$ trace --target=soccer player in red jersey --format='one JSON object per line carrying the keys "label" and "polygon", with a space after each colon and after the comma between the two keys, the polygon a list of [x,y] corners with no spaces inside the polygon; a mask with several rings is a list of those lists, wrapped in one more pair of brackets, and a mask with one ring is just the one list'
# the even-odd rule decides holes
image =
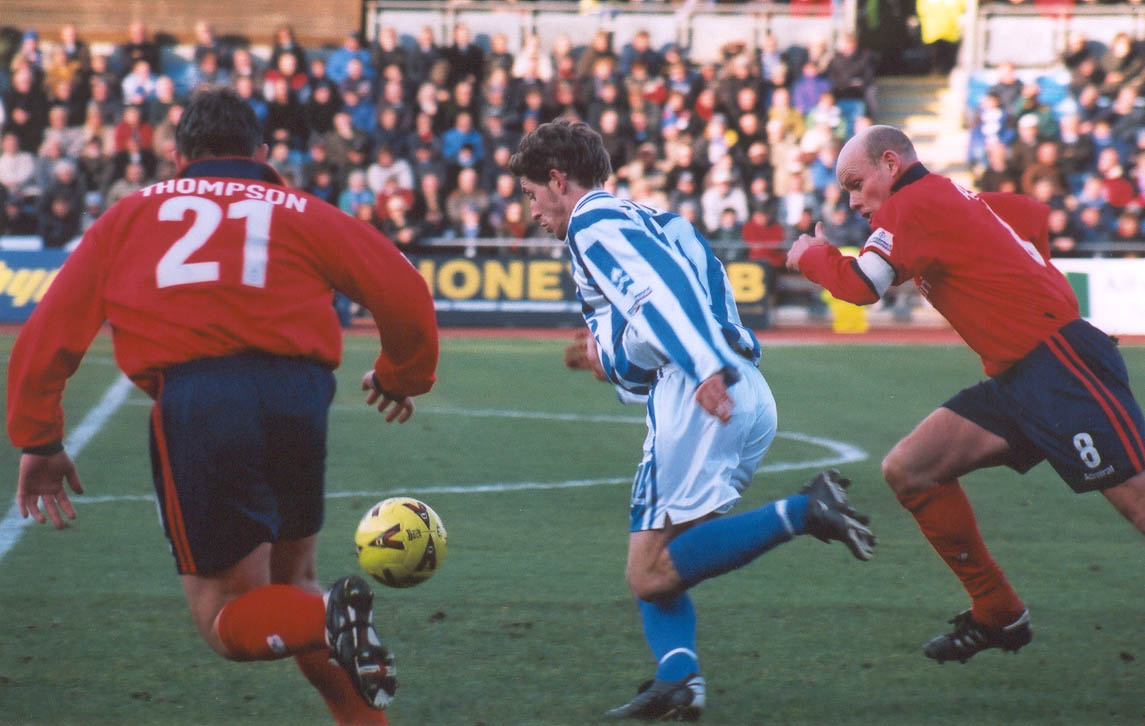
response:
{"label": "soccer player in red jersey", "polygon": [[162,519],[193,619],[204,640],[223,657],[243,661],[294,657],[340,724],[385,723],[384,709],[395,689],[393,661],[372,625],[372,591],[361,576],[343,577],[325,593],[316,580],[316,541],[322,523],[327,416],[341,353],[341,331],[331,299],[336,289],[361,304],[375,317],[382,351],[361,382],[367,400],[391,421],[406,422],[414,411],[413,396],[429,391],[435,379],[438,345],[433,303],[424,280],[389,241],[373,229],[310,195],[286,187],[268,165],[255,115],[234,90],[219,88],[196,92],[176,129],[177,177],[144,188],[111,208],[87,232],[22,330],[11,352],[8,381],[8,432],[13,445],[22,448],[17,498],[21,513],[59,528],[76,515],[63,484],[83,492],[77,471],[63,446],[62,390],[103,322],[110,323],[116,360],[126,375],[153,398],[150,437],[153,478]]}
{"label": "soccer player in red jersey", "polygon": [[1028,611],[985,546],[958,477],[982,468],[1005,464],[1023,473],[1045,459],[1076,492],[1099,490],[1127,520],[1145,533],[1145,421],[1130,389],[1126,368],[1114,340],[1080,318],[1078,304],[1064,276],[1050,264],[1047,231],[1048,207],[1015,194],[976,194],[924,169],[909,138],[894,127],[873,125],[850,139],[838,155],[837,178],[850,197],[850,206],[870,220],[873,231],[857,257],[841,255],[817,227],[815,236],[801,235],[790,249],[787,266],[826,288],[835,297],[862,305],[878,301],[889,287],[910,280],[981,358],[989,379],[960,392],[928,416],[887,454],[882,464],[883,476],[928,540],[960,580],[972,599],[971,609],[954,617],[954,630],[925,644],[924,654],[940,662],[967,659],[987,647],[1016,651],[1032,639]]}

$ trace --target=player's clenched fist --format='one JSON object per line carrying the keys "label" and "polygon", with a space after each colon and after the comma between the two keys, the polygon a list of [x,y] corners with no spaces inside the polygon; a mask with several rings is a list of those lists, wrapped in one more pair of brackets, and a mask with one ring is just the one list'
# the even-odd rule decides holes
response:
{"label": "player's clenched fist", "polygon": [[807,249],[813,246],[830,243],[825,237],[824,227],[821,221],[815,225],[815,235],[801,234],[792,245],[787,254],[787,266],[790,271],[800,271],[799,263],[802,256]]}
{"label": "player's clenched fist", "polygon": [[590,370],[599,381],[607,381],[606,376],[600,362],[595,339],[587,328],[581,328],[575,335],[573,341],[564,349],[564,361],[566,366],[572,369],[585,370]]}

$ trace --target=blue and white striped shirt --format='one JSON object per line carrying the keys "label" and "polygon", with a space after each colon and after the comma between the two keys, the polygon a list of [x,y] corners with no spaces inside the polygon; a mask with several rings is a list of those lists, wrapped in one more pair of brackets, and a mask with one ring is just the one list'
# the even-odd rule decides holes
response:
{"label": "blue and white striped shirt", "polygon": [[610,380],[620,388],[622,400],[646,394],[660,367],[670,364],[678,366],[697,384],[725,368],[732,376],[739,356],[758,364],[761,348],[752,331],[742,325],[726,272],[701,234],[681,216],[620,199],[598,188],[581,197],[570,217],[566,241],[571,253],[573,273],[585,320],[597,341],[601,363]]}

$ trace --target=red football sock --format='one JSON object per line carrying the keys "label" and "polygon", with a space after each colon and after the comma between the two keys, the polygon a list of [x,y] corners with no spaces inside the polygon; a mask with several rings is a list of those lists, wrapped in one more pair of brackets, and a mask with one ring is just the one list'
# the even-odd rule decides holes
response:
{"label": "red football sock", "polygon": [[341,726],[351,726],[364,725],[385,726],[386,721],[385,713],[369,707],[357,693],[344,669],[329,660],[329,650],[319,650],[295,656],[296,662],[299,668],[324,699],[337,724]]}
{"label": "red football sock", "polygon": [[215,622],[215,629],[232,659],[242,661],[275,659],[319,649],[325,654],[328,650],[325,638],[325,605],[322,596],[291,585],[268,585],[253,589],[228,602],[219,613]]}
{"label": "red football sock", "polygon": [[984,624],[999,627],[1013,623],[1023,613],[1024,605],[987,549],[981,537],[971,505],[957,480],[951,480],[924,492],[899,496],[899,501],[915,518],[923,534],[958,578],[972,599],[972,618]]}

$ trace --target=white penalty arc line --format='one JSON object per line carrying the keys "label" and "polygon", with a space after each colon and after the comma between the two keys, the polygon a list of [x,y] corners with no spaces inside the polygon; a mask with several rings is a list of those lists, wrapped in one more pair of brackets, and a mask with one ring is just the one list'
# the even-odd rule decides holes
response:
{"label": "white penalty arc line", "polygon": [[[71,457],[75,459],[86,446],[128,398],[134,386],[126,376],[121,375],[106,391],[101,399],[85,416],[72,432],[64,439],[64,445]],[[24,528],[34,521],[31,517],[22,518],[17,502],[13,502],[11,507],[0,523],[0,561],[18,541]],[[83,500],[81,496],[73,500]]]}
{"label": "white penalty arc line", "polygon": [[[414,416],[429,414],[474,417],[503,418],[508,419],[598,423],[641,424],[646,420],[642,417],[623,415],[563,413],[499,409],[477,409],[450,407],[424,406],[418,405]],[[366,405],[355,405],[341,403],[330,406],[332,410],[355,412],[369,414],[373,413],[373,407]],[[150,407],[153,403],[148,399],[135,399],[129,405]]]}
{"label": "white penalty arc line", "polygon": [[[498,493],[579,488],[626,483],[631,483],[631,476],[622,476],[558,481],[498,482],[461,485],[434,485],[415,487],[400,487],[389,490],[332,491],[326,493],[326,498],[335,499],[363,497],[372,498],[404,494],[413,495]],[[830,455],[817,459],[765,463],[757,469],[756,475],[777,472],[823,468],[862,461],[868,458],[867,452],[857,446],[836,440],[799,433],[778,431],[776,437],[819,446],[828,450]],[[467,409],[443,407],[423,407],[419,412],[462,416],[549,420],[601,423],[644,423],[644,418],[630,416],[566,414],[494,409]],[[72,497],[74,503],[95,503],[137,501],[154,502],[154,496],[149,494]],[[339,404],[338,409],[369,410]]]}
{"label": "white penalty arc line", "polygon": [[[383,496],[401,494],[445,494],[496,493],[590,487],[631,482],[631,476],[557,481],[499,482],[458,485],[435,485],[416,487],[401,487],[390,490],[331,491],[325,494],[332,499]],[[794,432],[779,431],[776,437],[824,447],[830,454],[817,460],[781,461],[765,463],[758,468],[756,474],[829,467],[866,460],[869,455],[862,449],[846,442]],[[419,413],[459,416],[595,423],[644,424],[644,417],[624,415],[563,413],[498,409],[472,409],[449,407],[424,406],[418,409]],[[74,456],[90,437],[124,401],[132,386],[124,377],[125,388],[119,397],[112,396],[113,387],[64,444]],[[70,497],[74,503],[97,503],[139,501],[154,502],[153,494],[126,494],[122,495],[90,495]],[[19,536],[19,529],[32,521],[21,519],[15,505],[0,527],[0,559],[7,550],[3,546],[4,531],[11,526]],[[340,410],[371,412],[371,407],[336,404],[333,408]],[[150,400],[129,401],[128,405],[151,406]],[[114,405],[104,405],[114,398]]]}

